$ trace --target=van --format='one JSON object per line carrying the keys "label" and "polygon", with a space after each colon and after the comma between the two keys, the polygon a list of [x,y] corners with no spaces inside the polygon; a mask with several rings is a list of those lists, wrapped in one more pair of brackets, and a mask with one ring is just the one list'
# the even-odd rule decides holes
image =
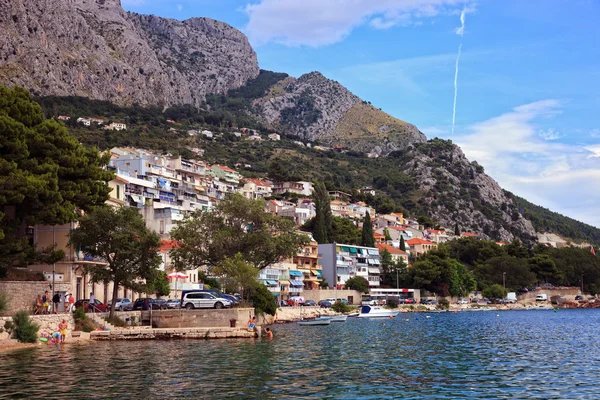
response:
{"label": "van", "polygon": [[537,303],[538,302],[543,301],[547,301],[548,299],[547,294],[538,294],[535,299]]}
{"label": "van", "polygon": [[225,307],[231,307],[232,303],[231,301],[225,298],[219,297],[213,293],[199,290],[197,291],[184,291],[181,302],[181,308],[185,307],[186,309],[205,308],[210,308],[221,309]]}

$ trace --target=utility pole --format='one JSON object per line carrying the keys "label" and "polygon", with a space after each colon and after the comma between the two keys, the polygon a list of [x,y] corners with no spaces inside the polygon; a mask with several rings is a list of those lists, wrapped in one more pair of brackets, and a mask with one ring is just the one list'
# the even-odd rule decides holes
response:
{"label": "utility pole", "polygon": [[503,286],[505,295],[506,297],[506,283],[505,285],[506,277],[506,272],[503,272]]}
{"label": "utility pole", "polygon": [[583,290],[584,292],[583,285],[583,274],[581,274],[581,293],[583,296]]}

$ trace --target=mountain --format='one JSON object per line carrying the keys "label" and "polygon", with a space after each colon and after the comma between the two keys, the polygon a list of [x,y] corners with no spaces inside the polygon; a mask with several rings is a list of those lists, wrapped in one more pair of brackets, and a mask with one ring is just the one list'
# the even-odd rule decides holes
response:
{"label": "mountain", "polygon": [[184,104],[201,105],[207,93],[224,93],[231,89],[239,87],[259,73],[257,58],[245,35],[227,24],[206,18],[194,18],[182,21],[124,12],[118,0],[0,0],[0,83],[23,86],[38,95],[76,95],[123,104],[161,105]]}
{"label": "mountain", "polygon": [[[295,78],[282,73],[259,70],[256,54],[243,34],[227,24],[205,18],[194,18],[183,21],[124,12],[118,0],[0,0],[0,84],[23,86],[37,95],[47,115],[97,116],[128,121],[128,132],[113,132],[77,126],[75,117],[67,124],[82,142],[99,146],[130,145],[187,153],[191,147],[203,147],[207,158],[230,164],[245,162],[253,165],[252,175],[265,175],[272,163],[283,163],[289,179],[319,179],[338,189],[349,190],[365,185],[373,185],[381,195],[364,199],[383,211],[401,209],[444,225],[478,233],[483,237],[506,241],[516,237],[533,242],[538,232],[550,231],[574,239],[599,242],[600,230],[537,207],[505,191],[475,162],[470,162],[456,145],[440,139],[428,140],[414,125],[391,116],[365,102],[338,83],[315,71]],[[341,146],[347,153],[317,151],[299,147],[290,141],[261,145],[241,143],[230,133],[241,127],[280,132],[283,136],[332,147]],[[188,136],[187,130],[206,127],[226,135],[213,142]],[[383,156],[378,158],[366,158],[367,153]]]}

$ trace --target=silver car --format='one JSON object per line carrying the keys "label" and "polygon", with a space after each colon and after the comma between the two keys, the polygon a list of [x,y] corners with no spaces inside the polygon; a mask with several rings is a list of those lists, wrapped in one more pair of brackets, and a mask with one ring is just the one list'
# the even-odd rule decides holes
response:
{"label": "silver car", "polygon": [[198,291],[196,292],[188,292],[184,294],[181,304],[187,309],[204,308],[211,308],[220,309],[226,307],[231,307],[232,302],[227,299],[218,297],[212,293],[208,292]]}
{"label": "silver car", "polygon": [[[119,311],[128,311],[133,310],[133,304],[130,299],[126,298],[117,298],[116,300],[115,309]],[[112,300],[106,304],[110,307],[112,304]]]}

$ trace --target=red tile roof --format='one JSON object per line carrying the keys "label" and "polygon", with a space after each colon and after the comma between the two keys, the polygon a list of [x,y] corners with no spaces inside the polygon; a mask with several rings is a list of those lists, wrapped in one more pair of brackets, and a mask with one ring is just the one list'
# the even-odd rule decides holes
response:
{"label": "red tile roof", "polygon": [[440,233],[445,234],[445,230],[439,230],[431,229],[427,229],[428,232],[438,234]]}
{"label": "red tile roof", "polygon": [[478,237],[479,235],[469,232],[463,232],[462,231],[461,236],[470,237]]}
{"label": "red tile roof", "polygon": [[167,252],[175,248],[178,248],[179,246],[178,242],[174,240],[161,240],[161,244],[160,249],[161,252]]}
{"label": "red tile roof", "polygon": [[380,243],[382,244],[378,244],[375,246],[379,249],[380,253],[386,250],[391,254],[404,255],[408,255],[408,253],[404,251],[394,247],[388,244],[386,244]]}
{"label": "red tile roof", "polygon": [[385,235],[377,233],[378,232],[374,232],[374,238],[381,238],[385,237]]}
{"label": "red tile roof", "polygon": [[226,166],[218,165],[213,165],[213,167],[217,167],[223,170],[228,172],[232,172],[235,173],[236,171]]}
{"label": "red tile roof", "polygon": [[413,238],[406,241],[406,245],[407,243],[409,246],[421,244],[435,245],[435,243],[424,239],[417,238]]}
{"label": "red tile roof", "polygon": [[268,187],[272,187],[269,184],[259,179],[253,178],[246,178],[246,180],[252,182],[258,186]]}

